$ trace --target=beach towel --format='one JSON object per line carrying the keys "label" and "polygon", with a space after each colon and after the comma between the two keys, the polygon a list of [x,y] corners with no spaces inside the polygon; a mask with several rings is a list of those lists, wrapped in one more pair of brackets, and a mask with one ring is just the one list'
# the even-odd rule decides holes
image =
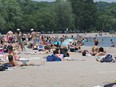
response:
{"label": "beach towel", "polygon": [[46,57],[46,61],[49,62],[57,61],[61,61],[62,60],[54,55],[49,55]]}
{"label": "beach towel", "polygon": [[28,62],[30,60],[27,58],[20,58],[19,61],[24,61]]}
{"label": "beach towel", "polygon": [[44,58],[40,57],[34,57],[32,58],[20,58],[19,61],[27,61],[27,62],[31,60],[39,60]]}
{"label": "beach towel", "polygon": [[103,62],[103,58],[105,58],[105,56],[97,56],[96,60],[99,62]]}
{"label": "beach towel", "polygon": [[3,48],[0,48],[0,54],[4,54],[4,52]]}
{"label": "beach towel", "polygon": [[58,54],[58,57],[62,60],[63,60],[63,56],[65,55],[62,54]]}
{"label": "beach towel", "polygon": [[5,71],[6,69],[6,67],[2,66],[0,66],[0,71]]}

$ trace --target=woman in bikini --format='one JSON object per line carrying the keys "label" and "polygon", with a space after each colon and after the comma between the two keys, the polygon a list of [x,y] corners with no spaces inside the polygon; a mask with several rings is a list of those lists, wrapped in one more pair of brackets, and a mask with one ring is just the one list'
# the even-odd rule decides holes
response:
{"label": "woman in bikini", "polygon": [[22,51],[25,49],[22,39],[22,33],[23,32],[19,31],[17,37],[17,39]]}
{"label": "woman in bikini", "polygon": [[98,53],[99,47],[98,49],[98,44],[99,42],[97,40],[93,43],[95,44],[92,48],[92,55],[94,56]]}

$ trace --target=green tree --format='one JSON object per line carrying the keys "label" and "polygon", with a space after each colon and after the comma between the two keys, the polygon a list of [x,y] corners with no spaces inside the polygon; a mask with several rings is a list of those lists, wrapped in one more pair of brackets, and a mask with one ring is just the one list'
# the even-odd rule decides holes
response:
{"label": "green tree", "polygon": [[98,26],[99,32],[101,30],[105,31],[109,31],[112,27],[111,28],[112,24],[113,17],[106,15],[102,15],[100,16],[99,17]]}
{"label": "green tree", "polygon": [[45,11],[41,12],[39,11],[37,14],[37,18],[36,19],[37,23],[38,31],[54,31],[55,29],[55,25],[56,27],[55,22],[54,16],[49,13],[50,12]]}
{"label": "green tree", "polygon": [[90,31],[94,28],[96,27],[97,13],[97,8],[94,2],[92,1],[94,0],[70,0],[73,10],[73,12],[75,15],[75,27],[81,31]]}
{"label": "green tree", "polygon": [[72,8],[70,2],[62,0],[60,1],[56,1],[55,6],[56,4],[55,9],[55,15],[57,28],[57,32],[58,30],[62,31],[60,30],[64,31],[67,29],[65,28],[74,29],[74,16],[72,12]]}
{"label": "green tree", "polygon": [[5,16],[3,18],[5,19],[6,23],[4,30],[5,29],[10,29],[15,30],[16,27],[19,26],[18,23],[22,22],[20,21],[21,19],[22,12],[20,8],[19,3],[15,0],[1,0],[3,7],[2,6],[3,14],[1,14]]}
{"label": "green tree", "polygon": [[116,7],[116,3],[112,3],[102,2],[97,2],[96,4],[98,9],[99,15],[99,19],[97,23],[97,28],[98,30],[109,31],[116,31],[116,9],[115,11]]}

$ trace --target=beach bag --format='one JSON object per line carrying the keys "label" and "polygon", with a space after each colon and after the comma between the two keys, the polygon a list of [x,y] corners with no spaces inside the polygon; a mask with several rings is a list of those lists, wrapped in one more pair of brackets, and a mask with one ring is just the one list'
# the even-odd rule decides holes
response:
{"label": "beach bag", "polygon": [[65,57],[69,57],[70,56],[69,53],[65,53],[64,56]]}
{"label": "beach bag", "polygon": [[112,62],[113,59],[111,54],[108,54],[103,58],[103,62]]}
{"label": "beach bag", "polygon": [[13,66],[12,65],[8,63],[6,63],[1,66],[7,67],[5,68],[8,69],[8,68]]}
{"label": "beach bag", "polygon": [[8,69],[8,67],[12,67],[12,65],[8,63],[6,63],[0,66],[0,71],[6,71],[4,70]]}
{"label": "beach bag", "polygon": [[5,71],[6,69],[6,67],[2,66],[0,66],[0,71]]}
{"label": "beach bag", "polygon": [[105,87],[116,87],[116,84],[115,83],[111,83],[104,86]]}

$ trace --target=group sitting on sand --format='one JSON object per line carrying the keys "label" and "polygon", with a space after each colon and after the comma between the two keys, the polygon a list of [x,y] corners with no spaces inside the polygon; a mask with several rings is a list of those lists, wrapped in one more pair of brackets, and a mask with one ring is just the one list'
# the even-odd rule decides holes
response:
{"label": "group sitting on sand", "polygon": [[2,64],[6,64],[6,63],[12,66],[24,66],[29,65],[33,65],[35,64],[31,64],[25,61],[20,61],[20,57],[17,56],[13,50],[13,47],[10,45],[7,47],[8,53],[4,55],[4,60],[7,61]]}
{"label": "group sitting on sand", "polygon": [[47,56],[46,60],[47,62],[58,61],[63,61],[65,57],[69,57],[70,56],[68,52],[68,49],[66,47],[62,47],[62,48],[59,47],[54,50],[52,55]]}
{"label": "group sitting on sand", "polygon": [[103,47],[98,47],[98,42],[99,44],[98,40],[95,40],[94,42],[95,46],[92,47],[92,52],[87,51],[89,50],[84,50],[82,53],[83,56],[87,56],[87,55],[91,56],[95,56],[97,61],[100,62],[116,62],[116,61],[115,57],[111,54],[106,53],[106,52]]}

